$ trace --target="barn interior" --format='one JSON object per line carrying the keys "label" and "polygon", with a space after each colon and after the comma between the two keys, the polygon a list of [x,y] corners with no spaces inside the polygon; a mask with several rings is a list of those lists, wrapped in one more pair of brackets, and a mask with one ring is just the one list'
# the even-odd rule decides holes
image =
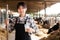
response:
{"label": "barn interior", "polygon": [[[40,31],[35,34],[30,35],[32,40],[58,40],[56,39],[60,40],[60,0],[0,0],[0,40],[15,40],[15,30],[11,33],[8,31],[9,29],[8,25],[6,25],[6,21],[7,23],[6,19],[13,18],[13,17],[17,17],[19,15],[17,11],[17,7],[16,7],[18,2],[25,2],[27,6],[27,12],[26,13],[30,15],[34,20],[34,21],[36,24],[39,30]],[[56,30],[55,31],[53,27],[58,23],[59,23],[59,28]],[[50,29],[53,31],[51,33],[47,34]],[[57,26],[56,25],[56,27],[57,27]],[[51,28],[52,28],[53,29],[51,29]]]}

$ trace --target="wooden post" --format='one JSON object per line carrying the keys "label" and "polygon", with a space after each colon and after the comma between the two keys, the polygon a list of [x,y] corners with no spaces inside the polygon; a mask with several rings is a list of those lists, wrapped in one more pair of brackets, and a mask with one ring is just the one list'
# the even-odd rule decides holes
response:
{"label": "wooden post", "polygon": [[8,40],[8,23],[9,25],[8,16],[8,4],[6,5],[7,9],[6,7],[6,14],[7,12],[6,16],[7,14],[6,23],[6,27],[7,35],[6,36],[7,40]]}
{"label": "wooden post", "polygon": [[44,1],[45,9],[44,7],[45,11],[45,15],[44,15],[46,19],[46,1]]}

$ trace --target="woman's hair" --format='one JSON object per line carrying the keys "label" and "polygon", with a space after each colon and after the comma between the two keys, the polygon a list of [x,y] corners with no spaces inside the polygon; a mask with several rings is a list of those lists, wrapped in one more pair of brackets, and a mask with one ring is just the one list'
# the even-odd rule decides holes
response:
{"label": "woman's hair", "polygon": [[17,9],[21,6],[25,8],[27,8],[26,4],[23,2],[19,2],[17,5]]}

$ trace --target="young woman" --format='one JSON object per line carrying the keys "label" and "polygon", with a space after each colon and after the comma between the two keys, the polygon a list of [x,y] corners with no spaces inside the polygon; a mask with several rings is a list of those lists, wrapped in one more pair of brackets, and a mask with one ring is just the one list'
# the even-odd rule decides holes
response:
{"label": "young woman", "polygon": [[28,15],[26,14],[27,8],[26,4],[24,2],[20,2],[17,4],[17,8],[19,15],[19,17],[15,18],[12,19],[12,23],[11,26],[14,27],[15,31],[16,31],[15,40],[31,40],[29,33],[30,35],[31,33],[36,31],[37,28],[35,24],[33,19]]}

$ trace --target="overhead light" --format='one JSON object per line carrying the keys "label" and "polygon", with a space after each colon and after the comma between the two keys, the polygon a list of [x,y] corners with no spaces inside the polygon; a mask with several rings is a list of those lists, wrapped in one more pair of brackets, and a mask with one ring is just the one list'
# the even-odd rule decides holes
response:
{"label": "overhead light", "polygon": [[1,12],[6,11],[6,9],[1,9]]}

